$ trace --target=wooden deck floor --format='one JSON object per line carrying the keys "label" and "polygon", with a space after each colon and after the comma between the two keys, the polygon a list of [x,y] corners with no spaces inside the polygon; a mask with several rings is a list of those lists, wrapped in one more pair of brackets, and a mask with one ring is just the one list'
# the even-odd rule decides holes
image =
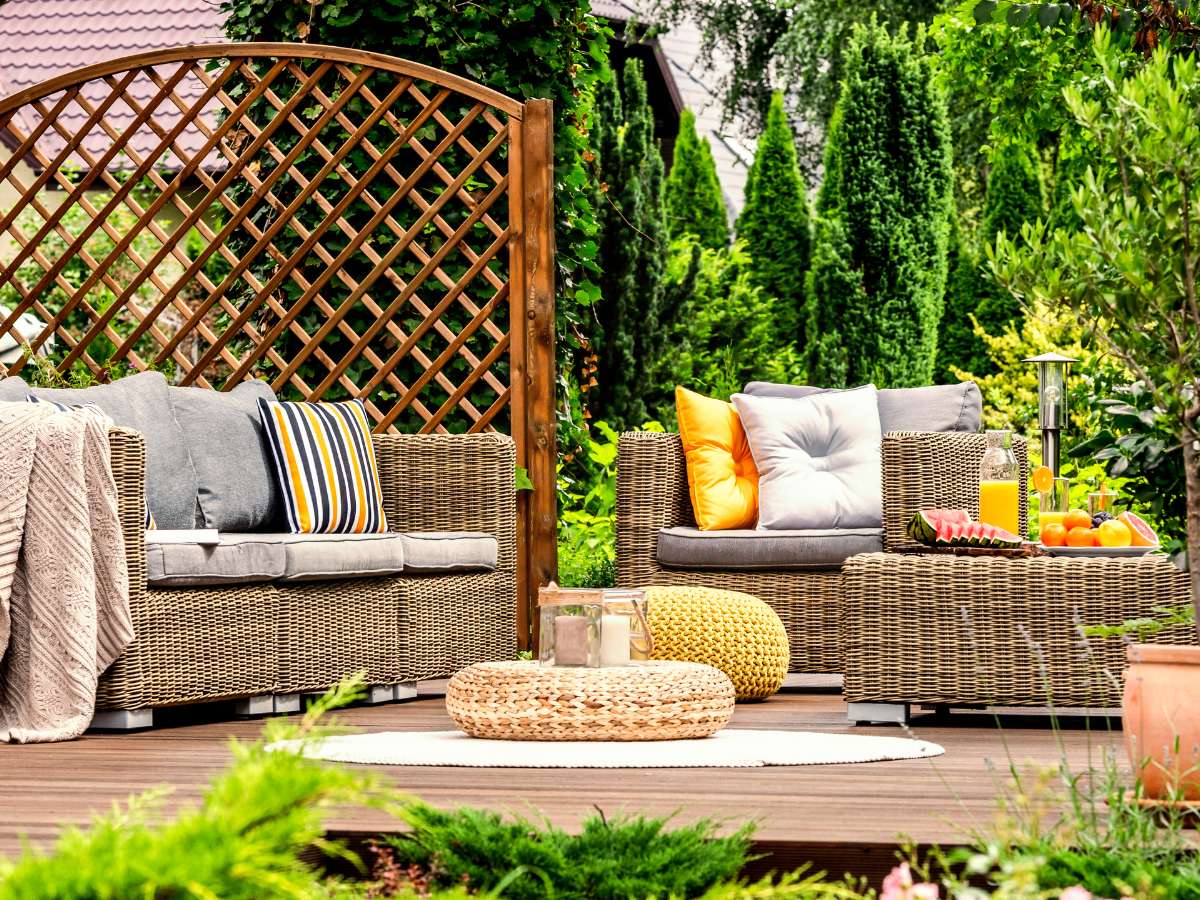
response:
{"label": "wooden deck floor", "polygon": [[[783,867],[809,860],[833,872],[851,871],[876,876],[889,865],[901,834],[921,844],[955,844],[994,819],[997,797],[1005,788],[1009,763],[1042,767],[1066,758],[1079,769],[1120,740],[1104,720],[1065,720],[1057,733],[1043,717],[1005,717],[998,729],[992,716],[957,713],[948,717],[916,717],[911,728],[916,736],[943,744],[947,754],[931,760],[788,768],[675,770],[533,770],[382,767],[402,788],[430,802],[448,807],[470,805],[542,815],[568,829],[599,807],[608,815],[622,810],[677,816],[680,822],[708,816],[734,824],[755,819],[760,850],[772,854],[770,865]],[[197,721],[196,711],[153,731],[128,735],[92,735],[68,744],[1,747],[0,757],[0,855],[17,852],[22,834],[37,845],[51,841],[61,823],[85,823],[90,815],[153,785],[172,784],[174,804],[195,800],[205,781],[228,761],[227,738],[255,736],[260,725],[252,721]],[[829,690],[787,691],[764,703],[740,705],[733,720],[734,727],[830,731],[850,731],[840,694]],[[450,728],[440,696],[424,693],[416,701],[343,711],[347,723],[369,730],[421,730]],[[330,823],[335,834],[364,837],[397,828],[394,821],[374,812],[345,812]],[[898,734],[897,728],[863,728],[856,733]],[[208,718],[229,713],[217,707],[207,711]]]}

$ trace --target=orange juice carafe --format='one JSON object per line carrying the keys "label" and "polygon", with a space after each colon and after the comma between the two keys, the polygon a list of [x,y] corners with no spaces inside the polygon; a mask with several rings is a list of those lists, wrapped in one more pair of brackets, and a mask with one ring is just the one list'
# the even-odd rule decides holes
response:
{"label": "orange juice carafe", "polygon": [[991,430],[986,433],[987,447],[981,463],[980,474],[979,516],[981,522],[995,526],[1023,538],[1019,530],[1019,466],[1012,449],[1012,433],[1007,430]]}

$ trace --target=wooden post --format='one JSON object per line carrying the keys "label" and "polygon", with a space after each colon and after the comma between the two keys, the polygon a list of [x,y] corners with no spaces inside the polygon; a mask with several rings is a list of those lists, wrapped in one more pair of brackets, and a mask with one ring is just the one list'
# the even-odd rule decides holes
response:
{"label": "wooden post", "polygon": [[523,494],[526,555],[526,595],[518,619],[524,618],[527,627],[518,630],[522,645],[532,637],[533,611],[538,587],[557,577],[556,436],[556,341],[554,291],[554,269],[555,265],[553,188],[554,178],[553,108],[550,100],[531,100],[525,104],[521,130],[521,178],[523,213],[523,275],[525,327],[525,444],[528,473],[535,490]]}

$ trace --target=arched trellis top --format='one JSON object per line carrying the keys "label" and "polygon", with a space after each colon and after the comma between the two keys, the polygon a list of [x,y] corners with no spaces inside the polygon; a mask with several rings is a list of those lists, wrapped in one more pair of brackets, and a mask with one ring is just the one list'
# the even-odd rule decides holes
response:
{"label": "arched trellis top", "polygon": [[380,54],[319,45],[248,43],[179,47],[91,65],[0,100],[0,190],[18,199],[0,208],[0,342],[15,337],[29,348],[9,369],[18,374],[36,352],[65,374],[83,371],[101,379],[150,368],[163,369],[174,382],[226,389],[248,378],[267,378],[282,395],[306,399],[362,398],[378,430],[435,431],[503,430],[513,435],[536,490],[523,501],[524,589],[550,578],[554,568],[553,136],[550,101],[521,102],[454,74]]}

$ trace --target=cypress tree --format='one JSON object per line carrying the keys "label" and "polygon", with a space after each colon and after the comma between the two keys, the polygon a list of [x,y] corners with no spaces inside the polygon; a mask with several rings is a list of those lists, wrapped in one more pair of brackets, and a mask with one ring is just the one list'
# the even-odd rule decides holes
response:
{"label": "cypress tree", "polygon": [[696,130],[694,113],[685,109],[681,115],[678,134],[674,148],[672,167],[665,183],[665,203],[667,228],[671,240],[687,234],[694,235],[702,247],[715,249],[729,245],[729,224],[710,144],[706,138],[700,138]]}
{"label": "cypress tree", "polygon": [[868,382],[883,386],[925,385],[932,380],[947,272],[947,249],[952,180],[949,128],[944,100],[933,84],[930,59],[921,51],[922,33],[912,42],[904,32],[893,37],[881,25],[856,25],[844,52],[845,77],[829,129],[825,160],[825,178],[817,202],[818,227],[808,294],[808,373],[811,381],[831,386]]}
{"label": "cypress tree", "polygon": [[948,248],[948,274],[945,293],[944,311],[938,337],[938,351],[935,378],[940,383],[951,383],[958,380],[954,370],[958,369],[976,375],[987,375],[992,366],[986,345],[975,333],[972,318],[987,288],[979,258],[969,237],[964,235],[956,216],[951,217]]}
{"label": "cypress tree", "polygon": [[805,278],[810,262],[812,234],[806,188],[798,165],[793,134],[785,113],[782,94],[777,92],[773,96],[746,185],[744,208],[737,222],[737,238],[744,242],[750,259],[750,278],[765,294],[775,298],[779,319],[778,336],[782,343],[804,345]]}
{"label": "cypress tree", "polygon": [[641,63],[634,59],[627,60],[619,88],[615,75],[604,82],[597,98],[597,142],[603,194],[599,201],[601,227],[600,256],[603,301],[598,310],[599,319],[597,412],[617,429],[640,426],[648,417],[647,399],[654,393],[653,375],[664,340],[664,259],[667,247],[663,193],[663,159],[653,135],[653,120]]}
{"label": "cypress tree", "polygon": [[[989,176],[980,238],[993,246],[998,233],[1003,232],[1011,238],[1019,234],[1023,225],[1044,218],[1045,192],[1036,160],[1025,144],[1011,143],[998,148],[992,159],[992,168]],[[1022,310],[1019,302],[1006,290],[988,278],[985,284],[985,290],[976,309],[976,315],[982,327],[991,335],[1000,335],[1010,323],[1022,320]]]}

